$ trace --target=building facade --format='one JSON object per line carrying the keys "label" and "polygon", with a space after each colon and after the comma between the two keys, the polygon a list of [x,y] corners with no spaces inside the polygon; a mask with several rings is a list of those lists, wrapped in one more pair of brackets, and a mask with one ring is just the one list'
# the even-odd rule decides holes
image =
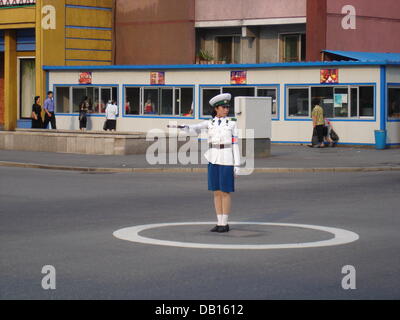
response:
{"label": "building facade", "polygon": [[[210,98],[220,93],[231,93],[233,97],[244,96],[271,97],[273,102],[272,109],[272,143],[310,143],[312,131],[311,111],[313,98],[318,98],[340,139],[340,144],[365,145],[374,145],[374,130],[387,130],[388,145],[400,145],[400,56],[397,62],[380,61],[370,62],[357,61],[331,62],[307,62],[264,64],[212,65],[180,65],[88,67],[86,71],[92,73],[92,83],[85,85],[78,85],[82,68],[72,67],[45,67],[48,74],[48,87],[55,92],[58,123],[61,129],[77,130],[79,125],[75,94],[80,97],[82,91],[111,92],[119,107],[119,116],[117,120],[117,131],[128,132],[147,132],[152,129],[166,130],[168,124],[191,124],[210,118],[210,108],[208,102]],[[96,102],[91,108],[96,111],[88,117],[88,130],[102,130],[105,115],[99,115],[97,111],[107,101]],[[234,116],[234,101],[229,115]]]}
{"label": "building facade", "polygon": [[370,52],[400,52],[400,42],[392,38],[400,32],[400,2],[396,0],[357,0],[349,2],[344,0],[171,0],[117,0],[116,25],[116,64],[182,64],[205,63],[261,63],[315,61],[321,61],[321,50],[365,51]]}
{"label": "building facade", "polygon": [[46,94],[46,78],[42,66],[47,65],[57,65],[61,66],[76,65],[111,65],[113,61],[113,32],[114,0],[17,0],[13,1],[1,0],[0,5],[0,126],[7,130],[13,130],[18,125],[23,126],[25,120],[28,126],[33,102],[35,96],[41,96],[43,101]]}

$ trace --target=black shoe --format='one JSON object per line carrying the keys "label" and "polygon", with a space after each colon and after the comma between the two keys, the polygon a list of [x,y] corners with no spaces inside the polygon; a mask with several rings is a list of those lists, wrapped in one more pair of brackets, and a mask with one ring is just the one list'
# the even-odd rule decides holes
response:
{"label": "black shoe", "polygon": [[217,225],[209,231],[214,232],[218,232],[218,231],[220,227],[220,226]]}
{"label": "black shoe", "polygon": [[219,233],[229,232],[230,228],[229,229],[229,225],[225,225],[227,226],[220,226],[218,230]]}

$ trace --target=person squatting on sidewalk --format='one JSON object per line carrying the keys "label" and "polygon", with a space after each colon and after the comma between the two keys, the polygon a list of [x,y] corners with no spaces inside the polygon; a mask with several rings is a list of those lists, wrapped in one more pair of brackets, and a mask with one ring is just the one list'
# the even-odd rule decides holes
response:
{"label": "person squatting on sidewalk", "polygon": [[211,119],[194,125],[177,126],[187,132],[193,132],[200,134],[202,130],[207,130],[208,138],[209,148],[204,155],[208,162],[208,190],[214,191],[214,204],[217,217],[217,225],[209,231],[213,232],[217,232],[221,233],[229,231],[228,219],[231,212],[231,193],[234,192],[234,176],[240,173],[240,153],[238,143],[238,136],[236,120],[228,118],[231,98],[231,94],[220,94],[211,99],[209,102],[213,110]]}

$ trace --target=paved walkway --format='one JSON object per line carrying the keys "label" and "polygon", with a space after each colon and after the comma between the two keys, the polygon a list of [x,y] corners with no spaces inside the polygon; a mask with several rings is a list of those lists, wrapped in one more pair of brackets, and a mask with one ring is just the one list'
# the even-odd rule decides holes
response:
{"label": "paved walkway", "polygon": [[[255,168],[259,171],[273,172],[282,169],[302,170],[306,171],[315,170],[359,170],[369,169],[380,170],[400,170],[400,148],[377,150],[370,148],[341,147],[320,149],[303,146],[272,145],[271,152],[273,156],[263,159],[255,159]],[[101,169],[105,171],[118,171],[175,170],[204,170],[205,165],[160,164],[152,165],[147,162],[145,155],[137,155],[115,156],[70,154],[39,152],[13,151],[0,150],[0,166],[15,166],[36,167],[50,169],[99,171]]]}

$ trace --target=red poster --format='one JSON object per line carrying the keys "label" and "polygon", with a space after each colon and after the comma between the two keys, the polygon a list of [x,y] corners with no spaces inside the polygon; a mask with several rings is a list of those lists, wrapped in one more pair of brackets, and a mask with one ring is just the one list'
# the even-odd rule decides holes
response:
{"label": "red poster", "polygon": [[246,84],[247,82],[247,72],[245,71],[231,71],[231,84]]}
{"label": "red poster", "polygon": [[165,83],[165,72],[151,72],[150,75],[150,84],[153,85],[164,85]]}
{"label": "red poster", "polygon": [[320,83],[339,83],[339,70],[337,69],[321,69],[320,72]]}
{"label": "red poster", "polygon": [[79,84],[92,84],[92,73],[90,72],[81,72],[79,75]]}

